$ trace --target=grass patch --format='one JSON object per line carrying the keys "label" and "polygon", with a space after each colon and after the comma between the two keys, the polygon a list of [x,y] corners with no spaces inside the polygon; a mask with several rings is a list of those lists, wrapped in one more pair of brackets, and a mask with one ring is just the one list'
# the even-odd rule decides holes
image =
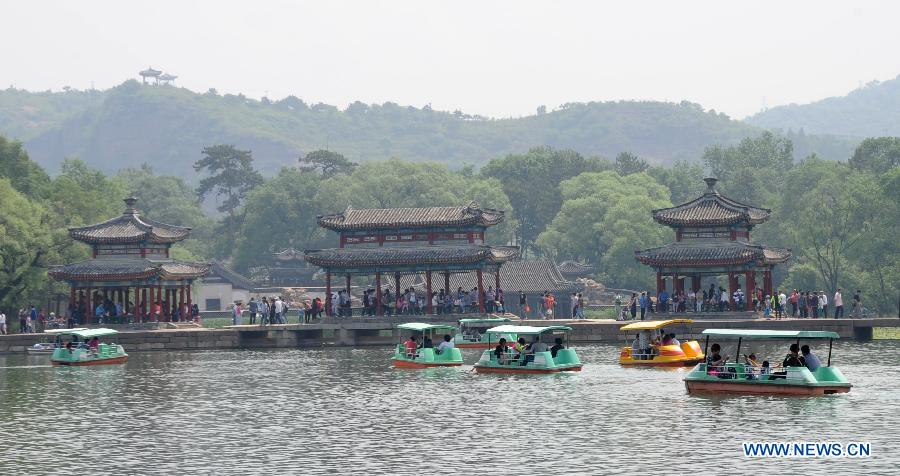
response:
{"label": "grass patch", "polygon": [[900,328],[875,327],[873,330],[873,339],[893,339],[900,340]]}
{"label": "grass patch", "polygon": [[609,307],[610,308],[596,309],[587,309],[585,312],[585,318],[590,319],[615,319],[615,308]]}

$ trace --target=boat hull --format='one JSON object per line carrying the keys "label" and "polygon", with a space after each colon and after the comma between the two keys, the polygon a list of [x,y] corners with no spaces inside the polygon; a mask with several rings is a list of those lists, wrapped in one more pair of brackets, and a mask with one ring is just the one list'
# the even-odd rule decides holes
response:
{"label": "boat hull", "polygon": [[674,360],[662,361],[658,359],[648,360],[635,360],[628,358],[620,358],[619,363],[624,366],[635,366],[658,367],[678,367],[693,366],[703,361],[703,358],[696,358],[680,360]]}
{"label": "boat hull", "polygon": [[756,382],[714,381],[698,381],[685,380],[685,386],[689,394],[729,394],[762,395],[809,396],[821,396],[840,393],[846,393],[850,391],[850,385],[815,385],[783,384],[769,384]]}
{"label": "boat hull", "polygon": [[480,366],[477,365],[473,368],[479,373],[521,374],[548,374],[572,371],[581,371],[582,367],[580,366],[561,368],[529,368],[512,366],[508,367]]}
{"label": "boat hull", "polygon": [[435,367],[450,367],[461,366],[463,362],[419,362],[396,359],[392,359],[395,368],[400,368],[419,369]]}
{"label": "boat hull", "polygon": [[96,359],[75,361],[51,360],[52,365],[59,366],[86,366],[107,365],[122,364],[126,362],[128,358],[127,354],[122,356],[119,356],[110,358]]}

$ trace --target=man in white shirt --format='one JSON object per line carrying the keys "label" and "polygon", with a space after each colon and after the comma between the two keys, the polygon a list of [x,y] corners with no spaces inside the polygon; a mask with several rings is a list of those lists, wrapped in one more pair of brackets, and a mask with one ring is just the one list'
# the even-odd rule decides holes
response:
{"label": "man in white shirt", "polygon": [[6,316],[4,313],[0,312],[0,335],[6,335],[7,333],[7,329]]}
{"label": "man in white shirt", "polygon": [[454,348],[455,346],[450,335],[444,335],[443,340],[436,348],[436,353],[439,354],[443,353],[446,350]]}
{"label": "man in white shirt", "polygon": [[283,323],[284,321],[282,320],[283,316],[284,304],[280,297],[276,297],[274,304],[275,310],[275,317],[276,323]]}
{"label": "man in white shirt", "polygon": [[823,318],[827,318],[828,310],[828,302],[826,293],[821,290],[818,303],[822,310],[821,314]]}
{"label": "man in white shirt", "polygon": [[834,296],[833,302],[835,307],[834,318],[837,319],[839,315],[842,319],[844,315],[843,308],[843,304],[841,290],[842,289],[838,288]]}

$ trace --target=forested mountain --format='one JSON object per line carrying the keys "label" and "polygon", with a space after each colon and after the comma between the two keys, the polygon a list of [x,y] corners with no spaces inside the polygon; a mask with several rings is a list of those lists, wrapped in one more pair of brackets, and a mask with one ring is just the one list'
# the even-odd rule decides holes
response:
{"label": "forested mountain", "polygon": [[747,119],[748,123],[765,128],[797,131],[802,129],[808,134],[827,134],[862,137],[871,136],[893,136],[900,135],[900,76],[894,79],[882,82],[874,81],[843,96],[829,98],[803,105],[794,104],[776,107],[757,114]]}
{"label": "forested mountain", "polygon": [[[521,118],[493,119],[394,104],[368,105],[358,102],[342,110],[326,104],[310,105],[293,96],[276,102],[249,99],[241,95],[202,94],[171,86],[146,86],[132,80],[106,91],[39,93],[10,89],[0,92],[0,133],[23,141],[31,157],[55,174],[65,157],[76,156],[108,174],[146,162],[194,181],[192,166],[205,146],[221,142],[252,151],[259,170],[272,176],[281,166],[295,163],[297,157],[311,150],[328,148],[359,162],[396,157],[411,161],[436,161],[457,169],[468,164],[479,166],[508,153],[521,153],[538,144],[572,149],[586,156],[612,157],[627,150],[655,164],[671,164],[678,160],[697,161],[708,144],[732,144],[761,132],[757,128],[689,102],[678,103],[621,101],[567,104],[551,111],[541,108],[537,114]],[[860,140],[791,133],[798,158],[814,152],[827,159],[846,159]]]}

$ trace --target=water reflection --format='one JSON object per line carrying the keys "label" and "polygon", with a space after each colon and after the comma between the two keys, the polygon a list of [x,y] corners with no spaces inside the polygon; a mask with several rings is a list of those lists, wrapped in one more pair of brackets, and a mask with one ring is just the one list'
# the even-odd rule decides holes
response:
{"label": "water reflection", "polygon": [[[476,374],[471,368],[481,351],[466,350],[464,367],[401,371],[390,368],[389,348],[270,351],[135,353],[125,366],[54,368],[46,366],[46,356],[0,356],[0,440],[6,457],[0,460],[0,474],[41,473],[66,461],[83,461],[110,473],[168,473],[237,474],[261,472],[310,474],[327,472],[385,474],[455,473],[474,474],[508,474],[513,467],[532,474],[690,471],[752,473],[835,471],[874,474],[897,468],[888,456],[899,456],[897,393],[900,387],[900,342],[851,343],[835,344],[835,360],[855,386],[850,394],[824,398],[687,396],[681,379],[685,369],[623,368],[617,364],[618,345],[583,346],[578,349],[585,366],[582,372],[540,376]],[[866,461],[766,461],[742,459],[739,452],[741,441],[793,440],[872,441],[875,457]],[[765,344],[745,349],[779,362],[787,346]],[[727,342],[724,354],[734,347]]]}

